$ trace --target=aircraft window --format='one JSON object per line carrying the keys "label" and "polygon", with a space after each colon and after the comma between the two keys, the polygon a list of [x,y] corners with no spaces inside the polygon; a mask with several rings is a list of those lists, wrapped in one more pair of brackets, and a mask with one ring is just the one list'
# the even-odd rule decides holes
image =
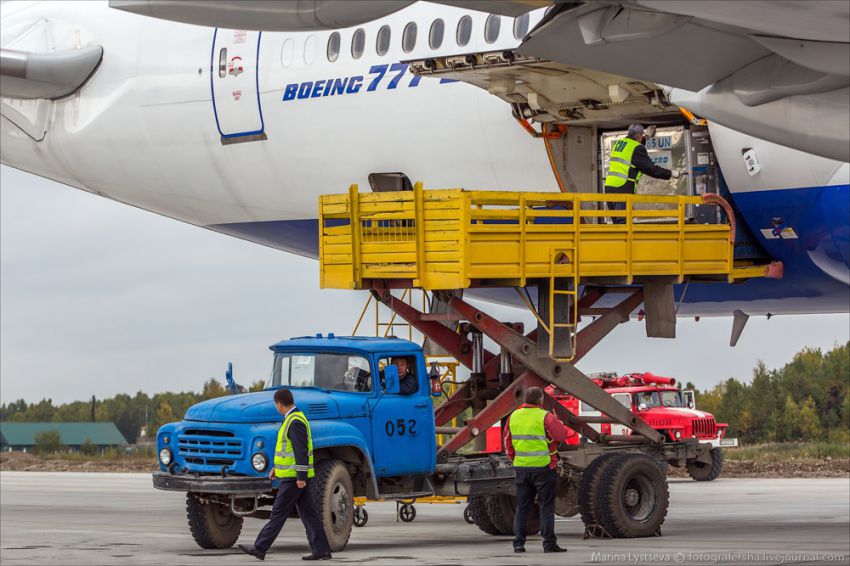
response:
{"label": "aircraft window", "polygon": [[518,17],[514,20],[513,32],[515,39],[520,40],[527,34],[529,27],[529,20],[530,18],[528,12]]}
{"label": "aircraft window", "polygon": [[384,25],[379,29],[376,40],[376,50],[378,55],[381,56],[385,55],[389,49],[391,37],[391,30],[388,25]]}
{"label": "aircraft window", "polygon": [[340,53],[341,41],[341,37],[339,32],[333,32],[329,38],[327,48],[327,57],[330,62],[335,62],[338,58]]}
{"label": "aircraft window", "polygon": [[318,47],[318,43],[316,38],[313,34],[307,37],[304,46],[304,52],[303,56],[305,64],[310,65],[314,64],[317,58]]}
{"label": "aircraft window", "polygon": [[403,32],[402,41],[402,47],[405,53],[409,53],[415,48],[417,36],[417,26],[415,22],[409,22],[406,26]]}
{"label": "aircraft window", "polygon": [[439,49],[443,41],[445,25],[442,19],[435,19],[431,26],[429,34],[429,47],[434,50]]}
{"label": "aircraft window", "polygon": [[492,13],[487,19],[485,23],[484,36],[486,43],[493,43],[499,38],[501,17]]}
{"label": "aircraft window", "polygon": [[359,59],[363,55],[365,47],[365,32],[363,28],[358,28],[355,32],[352,38],[351,54],[354,59]]}
{"label": "aircraft window", "polygon": [[466,14],[459,20],[456,33],[457,44],[462,47],[467,45],[471,39],[472,25],[472,18]]}
{"label": "aircraft window", "polygon": [[286,39],[282,45],[281,54],[281,63],[284,68],[290,67],[293,62],[294,56],[294,41],[290,38],[291,39]]}

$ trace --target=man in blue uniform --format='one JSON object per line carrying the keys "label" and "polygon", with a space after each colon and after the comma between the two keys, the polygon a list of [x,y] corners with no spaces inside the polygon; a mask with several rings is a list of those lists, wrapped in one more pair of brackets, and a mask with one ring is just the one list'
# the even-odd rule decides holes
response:
{"label": "man in blue uniform", "polygon": [[277,411],[285,417],[278,434],[274,458],[274,465],[269,474],[270,479],[281,479],[277,494],[272,508],[270,520],[259,533],[253,545],[238,545],[242,551],[262,560],[283,527],[293,508],[297,509],[299,515],[307,531],[312,553],[301,558],[305,560],[324,560],[332,558],[331,551],[321,520],[318,514],[310,491],[309,482],[314,476],[312,437],[309,423],[306,417],[294,404],[292,392],[287,389],[280,389],[275,392],[274,398]]}

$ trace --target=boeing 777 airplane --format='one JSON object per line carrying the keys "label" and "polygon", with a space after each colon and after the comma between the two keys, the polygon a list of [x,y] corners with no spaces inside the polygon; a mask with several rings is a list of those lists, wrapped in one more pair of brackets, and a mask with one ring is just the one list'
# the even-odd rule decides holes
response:
{"label": "boeing 777 airplane", "polygon": [[[691,173],[676,184],[642,181],[641,190],[685,194],[717,193],[730,201],[738,221],[736,257],[784,262],[783,279],[754,279],[738,285],[691,284],[677,289],[680,316],[848,312],[850,305],[850,167],[848,153],[850,9],[845,2],[726,2],[674,3],[649,0],[610,2],[218,2],[2,2],[0,158],[3,164],[185,222],[312,258],[318,254],[317,201],[320,194],[344,191],[351,182],[375,191],[405,188],[412,180],[436,188],[600,192],[610,145],[632,123],[658,127],[647,147],[656,163]],[[691,213],[699,221],[716,221],[697,206]],[[489,298],[510,302],[513,294]]]}

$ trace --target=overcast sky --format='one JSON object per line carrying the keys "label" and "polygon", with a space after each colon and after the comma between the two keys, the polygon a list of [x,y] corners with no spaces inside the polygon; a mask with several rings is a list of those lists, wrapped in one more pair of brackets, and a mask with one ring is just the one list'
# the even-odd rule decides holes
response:
{"label": "overcast sky", "polygon": [[[320,332],[350,333],[366,297],[366,293],[318,289],[318,263],[168,219],[0,165],[0,403],[22,398],[32,402],[47,396],[59,402],[125,393],[200,389],[205,378],[222,377],[228,360],[234,363],[237,382],[246,383],[266,377],[272,361],[268,346],[281,338]],[[642,322],[621,325],[578,365],[584,371],[648,371],[695,382],[702,389],[729,377],[748,379],[758,358],[775,368],[784,364],[804,345],[827,349],[848,340],[850,317],[844,314],[751,319],[736,349],[728,347],[731,319],[679,320],[677,340],[646,339]],[[496,310],[505,319],[531,321],[521,311],[504,307]]]}

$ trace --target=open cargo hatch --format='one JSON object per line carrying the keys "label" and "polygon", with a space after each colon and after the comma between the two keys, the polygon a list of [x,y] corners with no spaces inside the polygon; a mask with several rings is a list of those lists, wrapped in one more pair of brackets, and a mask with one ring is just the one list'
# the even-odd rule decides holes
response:
{"label": "open cargo hatch", "polygon": [[678,107],[670,103],[668,97],[670,89],[653,82],[629,78],[624,76],[550,61],[505,50],[422,59],[410,61],[411,71],[418,76],[431,76],[465,82],[486,90],[511,104],[516,117],[543,123],[597,126],[608,128],[623,128],[634,122],[663,125],[683,122]]}

